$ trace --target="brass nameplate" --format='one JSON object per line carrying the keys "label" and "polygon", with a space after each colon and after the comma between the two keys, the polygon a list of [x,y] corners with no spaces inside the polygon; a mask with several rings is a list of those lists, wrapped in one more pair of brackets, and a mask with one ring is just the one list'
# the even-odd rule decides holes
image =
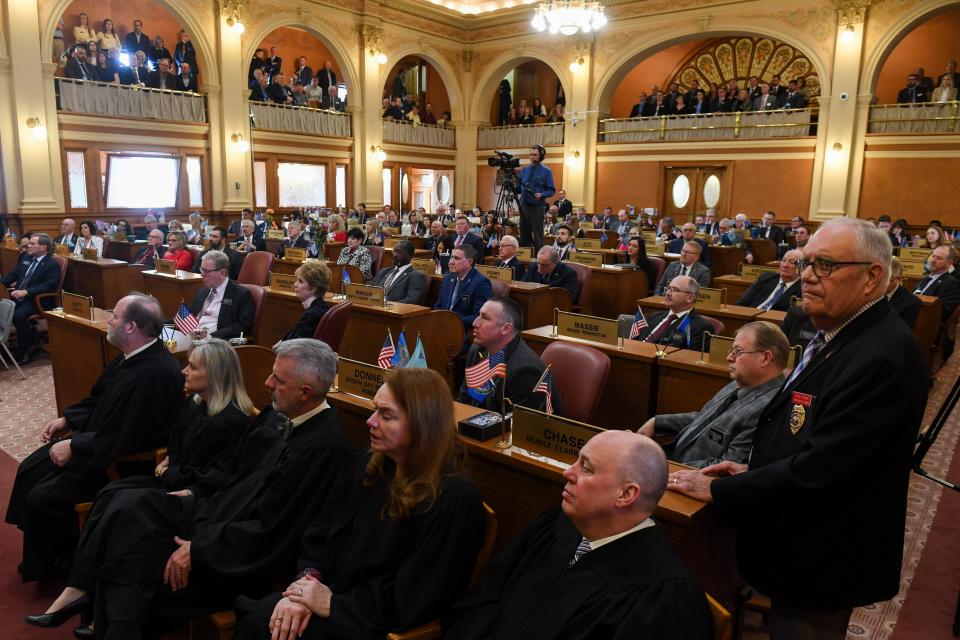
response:
{"label": "brass nameplate", "polygon": [[18,248],[18,244],[16,239],[8,236],[4,238],[4,247],[9,248],[16,249]]}
{"label": "brass nameplate", "polygon": [[71,252],[68,246],[65,244],[60,243],[55,245],[54,250],[54,255],[66,256],[70,255]]}
{"label": "brass nameplate", "polygon": [[397,244],[405,239],[401,237],[384,237],[383,248],[394,248]]}
{"label": "brass nameplate", "polygon": [[266,239],[277,239],[281,240],[285,239],[285,232],[281,229],[267,229]]}
{"label": "brass nameplate", "polygon": [[111,236],[111,241],[123,242],[127,241],[127,235],[122,231],[115,231]]}
{"label": "brass nameplate", "polygon": [[88,297],[66,292],[62,292],[62,308],[64,314],[90,321],[94,321],[94,309],[92,296]]}
{"label": "brass nameplate", "polygon": [[521,261],[525,262],[533,259],[533,251],[531,247],[526,246],[522,246],[517,248],[516,258]]}
{"label": "brass nameplate", "polygon": [[724,305],[725,289],[707,288],[701,287],[697,296],[696,305],[700,308],[720,309]]}
{"label": "brass nameplate", "polygon": [[513,270],[507,267],[498,267],[478,264],[476,267],[477,271],[481,273],[490,279],[504,281],[509,283],[513,281]]}
{"label": "brass nameplate", "polygon": [[900,248],[899,256],[902,261],[919,261],[921,262],[926,261],[932,252],[932,250],[928,248],[907,248]]}
{"label": "brass nameplate", "polygon": [[345,289],[347,300],[361,305],[384,307],[384,288],[375,286],[352,283],[345,283]]}
{"label": "brass nameplate", "polygon": [[752,265],[743,263],[739,263],[740,275],[743,279],[756,280],[762,273],[778,273],[778,268],[759,265]]}
{"label": "brass nameplate", "polygon": [[515,406],[511,425],[512,435],[512,445],[571,465],[577,461],[580,451],[591,438],[605,430],[600,428],[557,416],[548,414],[521,406]]}
{"label": "brass nameplate", "polygon": [[709,345],[709,355],[708,362],[712,364],[726,365],[729,351],[733,347],[734,338],[720,336],[710,334]]}
{"label": "brass nameplate", "polygon": [[925,263],[921,262],[903,261],[901,263],[903,276],[923,278],[924,276],[924,269]]}
{"label": "brass nameplate", "polygon": [[650,242],[656,242],[656,234],[654,231],[650,231],[646,230],[641,232],[642,237],[646,240]]}
{"label": "brass nameplate", "polygon": [[416,271],[429,275],[434,275],[436,272],[436,261],[431,259],[413,258],[411,261],[411,267]]}
{"label": "brass nameplate", "polygon": [[91,247],[82,249],[82,258],[85,260],[98,260],[98,252],[96,248]]}
{"label": "brass nameplate", "polygon": [[580,264],[592,267],[602,267],[603,263],[603,255],[598,253],[589,253],[577,251],[569,254],[569,261]]}
{"label": "brass nameplate", "polygon": [[618,320],[565,312],[557,312],[557,333],[561,336],[597,342],[613,346],[618,346]]}
{"label": "brass nameplate", "polygon": [[577,249],[592,250],[596,250],[598,251],[603,249],[601,240],[597,238],[582,238],[576,240]]}
{"label": "brass nameplate", "polygon": [[595,228],[595,226],[593,222],[584,221],[579,223],[579,228],[585,230],[591,230]]}
{"label": "brass nameplate", "polygon": [[284,250],[284,257],[285,259],[302,263],[306,258],[307,251],[305,248],[289,247]]}
{"label": "brass nameplate", "polygon": [[647,255],[662,256],[664,255],[665,244],[659,244],[654,241],[647,241],[645,247]]}
{"label": "brass nameplate", "polygon": [[391,372],[387,369],[353,360],[341,357],[338,362],[337,379],[337,386],[340,391],[366,398],[372,399],[383,384]]}
{"label": "brass nameplate", "polygon": [[177,276],[177,262],[173,260],[158,259],[154,260],[155,269],[158,274]]}
{"label": "brass nameplate", "polygon": [[270,288],[279,291],[294,292],[294,284],[297,276],[274,273],[276,272],[270,272]]}

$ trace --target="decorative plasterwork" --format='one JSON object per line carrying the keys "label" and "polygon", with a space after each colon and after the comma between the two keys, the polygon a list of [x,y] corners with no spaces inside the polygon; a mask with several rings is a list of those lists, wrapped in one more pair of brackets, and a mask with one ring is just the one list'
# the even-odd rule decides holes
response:
{"label": "decorative plasterwork", "polygon": [[872,0],[837,0],[837,7],[838,23],[841,28],[850,25],[864,24],[867,12]]}

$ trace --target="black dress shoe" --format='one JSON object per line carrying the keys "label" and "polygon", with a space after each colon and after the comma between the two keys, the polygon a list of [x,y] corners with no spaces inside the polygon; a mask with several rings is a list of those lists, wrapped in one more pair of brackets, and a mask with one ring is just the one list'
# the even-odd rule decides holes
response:
{"label": "black dress shoe", "polygon": [[83,625],[74,629],[73,633],[76,638],[84,639],[95,638],[96,634],[95,630],[91,628],[87,625]]}
{"label": "black dress shoe", "polygon": [[58,627],[74,616],[79,614],[92,605],[88,597],[84,595],[54,612],[37,615],[30,615],[25,617],[25,621],[29,624],[33,626],[48,628]]}
{"label": "black dress shoe", "polygon": [[32,354],[28,353],[20,357],[21,358],[17,361],[20,366],[24,366],[28,364],[32,361]]}

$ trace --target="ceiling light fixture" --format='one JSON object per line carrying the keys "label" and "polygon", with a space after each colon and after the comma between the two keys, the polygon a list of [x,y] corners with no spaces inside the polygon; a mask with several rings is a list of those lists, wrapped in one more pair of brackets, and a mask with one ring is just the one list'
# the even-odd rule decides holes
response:
{"label": "ceiling light fixture", "polygon": [[604,12],[604,8],[598,1],[584,0],[551,0],[547,2],[541,2],[537,8],[531,23],[534,29],[541,32],[547,30],[552,34],[559,33],[566,36],[573,35],[580,31],[587,33],[602,28],[607,22]]}

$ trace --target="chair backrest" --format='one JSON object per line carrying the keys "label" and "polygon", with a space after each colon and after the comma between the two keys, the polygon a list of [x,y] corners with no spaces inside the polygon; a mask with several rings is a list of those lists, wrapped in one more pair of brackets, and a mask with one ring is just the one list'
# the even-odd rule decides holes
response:
{"label": "chair backrest", "polygon": [[648,256],[648,260],[653,264],[655,271],[654,275],[655,279],[654,282],[648,283],[651,292],[655,290],[657,285],[666,269],[667,263],[665,259],[654,256]]}
{"label": "chair backrest", "polygon": [[60,268],[60,277],[59,282],[57,288],[57,292],[62,291],[66,273],[68,268],[69,262],[67,258],[63,256],[57,255],[53,255],[52,258],[56,261]]}
{"label": "chair backrest", "polygon": [[570,297],[569,293],[564,289],[559,287],[550,287],[549,291],[552,302],[551,307],[558,309],[561,311],[571,311],[573,306],[573,302]]}
{"label": "chair backrest", "polygon": [[428,364],[433,369],[441,373],[445,378],[452,392],[456,393],[455,383],[456,375],[456,359],[463,348],[464,336],[464,326],[462,321],[456,313],[445,309],[434,309],[422,319],[421,334]]}
{"label": "chair backrest", "polygon": [[714,640],[732,640],[733,636],[733,628],[732,615],[718,602],[708,594],[705,594],[714,624]]}
{"label": "chair backrest", "polygon": [[542,360],[551,367],[553,378],[560,396],[564,416],[587,423],[591,422],[608,377],[610,366],[610,358],[604,353],[589,346],[561,341],[556,341],[549,344],[541,355]]}
{"label": "chair backrest", "polygon": [[330,291],[334,293],[341,293],[342,289],[342,274],[345,269],[347,272],[351,283],[358,284],[364,284],[364,278],[358,267],[354,265],[337,264],[328,260],[327,265],[331,272],[331,280]]}
{"label": "chair backrest", "polygon": [[271,373],[275,358],[274,352],[269,348],[257,345],[243,345],[234,348],[240,361],[243,377],[243,383],[248,395],[256,407],[263,407],[270,403],[272,398],[271,392],[264,384]]}
{"label": "chair backrest", "polygon": [[510,291],[510,284],[504,281],[496,279],[491,279],[491,286],[493,295],[499,297],[509,297]]}
{"label": "chair backrest", "polygon": [[566,262],[566,264],[576,272],[579,288],[578,299],[574,301],[574,305],[584,306],[589,299],[589,288],[592,272],[589,266],[571,262]]}
{"label": "chair backrest", "polygon": [[250,284],[240,284],[251,293],[255,306],[255,313],[254,324],[251,333],[251,338],[255,338],[257,334],[262,316],[265,306],[266,292],[262,286]]}
{"label": "chair backrest", "polygon": [[484,501],[483,506],[486,517],[484,531],[484,544],[476,559],[475,566],[468,587],[472,589],[483,573],[492,553],[498,530],[498,525],[495,511]]}
{"label": "chair backrest", "polygon": [[0,299],[0,342],[5,342],[9,336],[12,323],[12,319],[15,312],[15,302],[7,298]]}
{"label": "chair backrest", "polygon": [[271,252],[265,251],[255,251],[245,256],[237,280],[238,284],[249,284],[263,286],[269,285],[269,274],[274,260],[274,256]]}
{"label": "chair backrest", "polygon": [[103,240],[103,244],[101,252],[101,257],[106,258],[109,256],[110,238],[107,236],[101,236],[102,240]]}
{"label": "chair backrest", "polygon": [[718,319],[708,316],[700,314],[700,317],[707,321],[712,327],[712,334],[720,336],[724,335],[725,330],[725,326],[723,322]]}
{"label": "chair backrest", "polygon": [[617,319],[618,325],[618,336],[624,339],[629,339],[631,329],[634,322],[635,316],[630,314],[620,314]]}
{"label": "chair backrest", "polygon": [[200,258],[203,251],[203,247],[194,245],[189,245],[186,247],[193,257],[191,272],[198,272],[200,263]]}
{"label": "chair backrest", "polygon": [[349,302],[342,302],[328,309],[317,325],[314,336],[315,339],[325,342],[333,351],[338,351],[350,317],[352,313],[353,303]]}
{"label": "chair backrest", "polygon": [[372,245],[365,246],[371,254],[373,259],[373,275],[376,275],[379,271],[382,265],[384,249],[380,246]]}

